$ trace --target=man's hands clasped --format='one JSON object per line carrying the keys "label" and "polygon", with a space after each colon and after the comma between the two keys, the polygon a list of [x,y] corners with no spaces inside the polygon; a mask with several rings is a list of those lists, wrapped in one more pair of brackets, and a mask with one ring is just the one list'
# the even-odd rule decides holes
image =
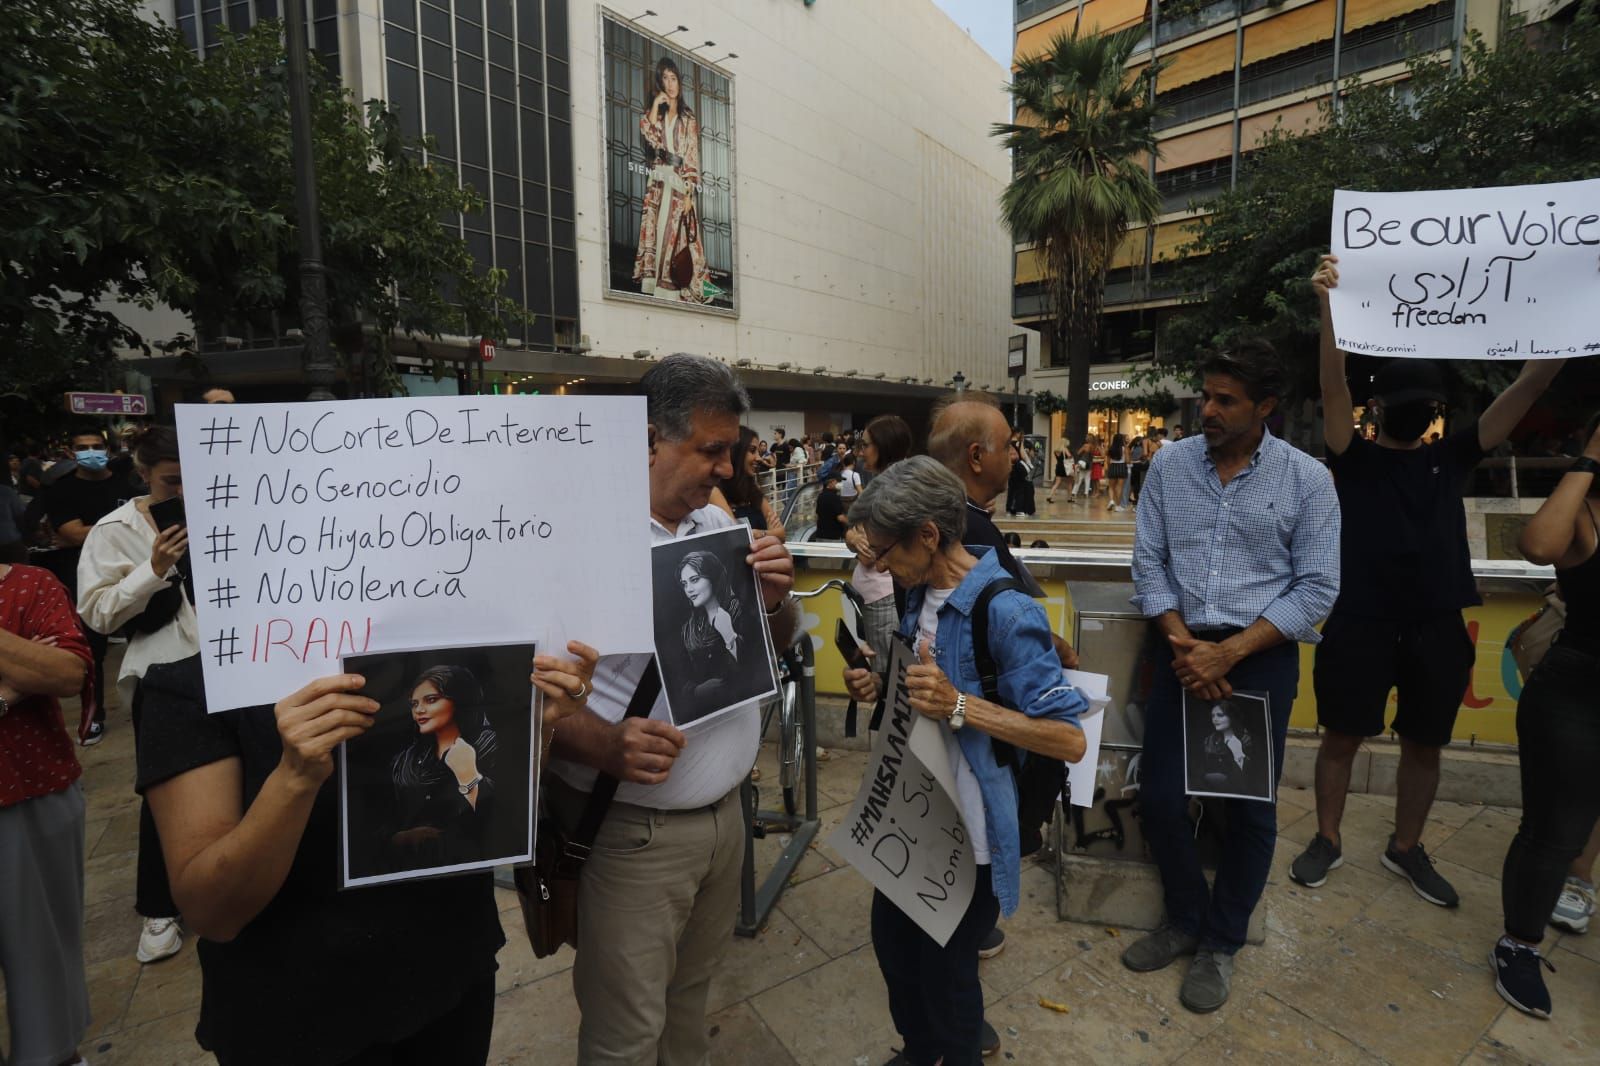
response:
{"label": "man's hands clasped", "polygon": [[1233,691],[1225,675],[1237,664],[1238,659],[1224,644],[1197,640],[1192,637],[1168,636],[1176,654],[1171,667],[1182,687],[1204,699],[1221,699],[1230,696]]}

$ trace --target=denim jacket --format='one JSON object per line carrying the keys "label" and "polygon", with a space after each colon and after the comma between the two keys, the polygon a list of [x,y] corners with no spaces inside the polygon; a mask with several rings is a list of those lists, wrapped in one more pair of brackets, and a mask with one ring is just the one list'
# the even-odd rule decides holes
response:
{"label": "denim jacket", "polygon": [[[1028,715],[1076,723],[1088,705],[1082,694],[1064,682],[1044,608],[1021,591],[1011,590],[997,594],[989,604],[989,643],[998,671],[998,687],[1003,705]],[[990,736],[969,726],[956,732],[957,741],[977,780],[985,807],[993,889],[1006,916],[1017,910],[1020,893],[1020,851],[1016,787],[1011,768],[998,764]],[[939,610],[934,660],[960,693],[984,697],[972,640],[971,612],[982,589],[1008,576],[991,548],[967,548],[980,559]],[[915,641],[926,585],[910,590],[899,631],[901,636]]]}

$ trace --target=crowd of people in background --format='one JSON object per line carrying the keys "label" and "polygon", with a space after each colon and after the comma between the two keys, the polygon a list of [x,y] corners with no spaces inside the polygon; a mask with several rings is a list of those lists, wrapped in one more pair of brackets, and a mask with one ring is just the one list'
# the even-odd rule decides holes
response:
{"label": "crowd of people in background", "polygon": [[[1067,763],[1082,754],[1084,698],[1060,673],[1080,665],[1078,651],[1052,631],[1017,531],[1001,532],[994,516],[1034,514],[1034,482],[1050,474],[1047,496],[1137,509],[1132,599],[1159,639],[1143,739],[1139,819],[1161,877],[1167,924],[1127,945],[1122,963],[1143,974],[1191,957],[1178,1000],[1201,1014],[1223,1006],[1276,850],[1275,805],[1230,798],[1215,880],[1202,873],[1185,784],[1181,706],[1191,696],[1219,707],[1237,689],[1269,694],[1270,730],[1240,743],[1281,769],[1303,644],[1313,645],[1321,745],[1316,766],[1317,835],[1288,871],[1297,883],[1319,887],[1342,863],[1341,817],[1352,757],[1364,738],[1383,732],[1390,691],[1399,692],[1401,754],[1395,822],[1380,861],[1430,905],[1461,904],[1420,843],[1472,658],[1460,612],[1476,601],[1459,490],[1462,477],[1504,442],[1562,365],[1532,362],[1476,421],[1430,437],[1445,400],[1438,370],[1414,360],[1391,363],[1373,384],[1374,440],[1330,419],[1325,463],[1268,430],[1283,390],[1284,366],[1265,342],[1243,342],[1206,358],[1197,435],[1176,426],[1062,446],[1050,469],[989,397],[953,394],[930,410],[924,448],[905,419],[885,413],[858,429],[764,439],[748,425],[750,398],[724,362],[680,354],[660,361],[641,381],[650,423],[649,532],[656,543],[745,522],[772,645],[792,644],[802,627],[781,503],[799,486],[818,483],[814,539],[840,542],[852,553],[869,664],[842,677],[853,700],[881,702],[895,635],[917,650],[904,681],[912,710],[938,724],[979,869],[972,899],[953,936],[940,945],[879,892],[872,901],[872,943],[903,1047],[891,1062],[971,1066],[1001,1046],[985,1015],[977,961],[1001,950],[1019,897],[1018,864],[1039,845]],[[84,798],[62,698],[80,698],[76,744],[99,743],[111,698],[131,712],[141,803],[137,868],[138,962],[151,963],[181,951],[183,926],[199,937],[203,993],[197,1039],[224,1064],[484,1063],[494,1022],[496,955],[506,940],[486,873],[345,892],[334,889],[336,821],[329,782],[335,746],[369,728],[376,708],[359,677],[335,674],[248,711],[207,714],[181,515],[182,475],[176,431],[159,425],[126,433],[83,424],[67,438],[13,450],[0,494],[0,933],[15,1063],[74,1064],[90,1019],[83,956]],[[612,791],[580,879],[575,970],[580,1063],[705,1062],[707,995],[729,937],[744,843],[738,795],[762,737],[754,701],[687,741],[667,717],[652,659],[576,642],[529,665],[545,701],[546,807],[571,834],[588,822],[596,793]],[[1600,415],[1573,438],[1579,453],[1521,537],[1526,558],[1555,565],[1567,624],[1526,684],[1517,716],[1525,813],[1503,869],[1504,935],[1489,950],[1497,991],[1522,1012],[1551,1015],[1539,946],[1546,922],[1582,932],[1593,912],[1600,795],[1592,689],[1600,668]],[[1353,404],[1325,316],[1337,260],[1325,259],[1312,283],[1324,301],[1324,402]],[[109,641],[126,644],[115,679],[103,677]],[[306,1012],[302,1004],[338,1001],[339,1012]]]}

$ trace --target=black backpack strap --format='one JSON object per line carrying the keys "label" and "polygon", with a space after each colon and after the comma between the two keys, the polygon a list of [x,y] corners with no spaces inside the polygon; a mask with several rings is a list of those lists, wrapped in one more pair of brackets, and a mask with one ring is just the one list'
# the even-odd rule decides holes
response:
{"label": "black backpack strap", "polygon": [[[1002,592],[1013,590],[1027,593],[1018,581],[1008,577],[991,583],[981,590],[974,605],[971,617],[975,662],[979,672],[984,698],[992,703],[1001,704],[998,686],[998,667],[993,657],[988,638],[989,608],[994,597]],[[998,765],[1017,767],[1013,746],[1003,741],[993,740],[992,745]]]}
{"label": "black backpack strap", "polygon": [[[586,860],[620,783],[616,777],[602,773],[597,776],[582,816],[572,836],[566,841],[560,861],[561,866],[570,869],[574,873]],[[648,716],[661,689],[661,679],[656,659],[652,654],[625,713],[624,718]]]}

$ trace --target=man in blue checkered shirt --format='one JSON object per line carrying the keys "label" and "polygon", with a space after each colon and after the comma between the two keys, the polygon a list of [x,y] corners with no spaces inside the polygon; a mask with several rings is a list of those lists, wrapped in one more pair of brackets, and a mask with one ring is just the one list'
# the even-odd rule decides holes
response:
{"label": "man in blue checkered shirt", "polygon": [[1160,449],[1146,476],[1138,508],[1133,564],[1134,602],[1159,634],[1160,656],[1146,713],[1140,803],[1143,830],[1163,879],[1168,925],[1132,944],[1123,955],[1124,964],[1140,973],[1163,968],[1182,955],[1196,955],[1179,996],[1195,1012],[1214,1011],[1227,1000],[1234,954],[1245,942],[1250,917],[1264,889],[1278,833],[1274,803],[1228,798],[1223,849],[1213,886],[1208,887],[1198,855],[1186,797],[1184,699],[1219,702],[1238,690],[1268,694],[1274,793],[1299,675],[1298,642],[1317,643],[1316,625],[1328,614],[1338,594],[1340,514],[1331,476],[1317,460],[1272,435],[1264,423],[1278,405],[1284,369],[1268,343],[1253,340],[1217,354],[1202,363],[1202,433]]}

